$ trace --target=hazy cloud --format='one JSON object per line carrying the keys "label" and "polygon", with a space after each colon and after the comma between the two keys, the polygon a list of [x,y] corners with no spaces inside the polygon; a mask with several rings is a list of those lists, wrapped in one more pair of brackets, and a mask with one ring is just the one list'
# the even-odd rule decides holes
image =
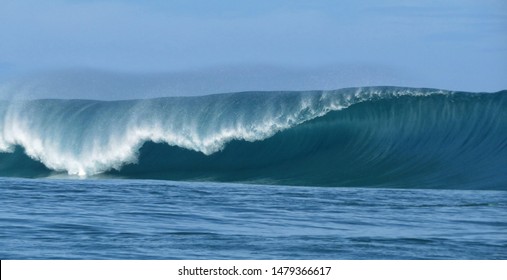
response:
{"label": "hazy cloud", "polygon": [[[507,6],[504,1],[381,1],[288,1],[196,1],[130,1],[126,0],[92,1],[69,1],[2,0],[0,4],[0,60],[10,66],[0,71],[0,80],[13,73],[37,73],[48,72],[48,77],[64,69],[101,69],[107,73],[148,73],[159,72],[168,77],[182,75],[186,77],[210,71],[200,76],[214,77],[216,70],[233,64],[248,68],[252,65],[268,65],[290,70],[284,72],[288,80],[303,80],[305,85],[324,89],[327,85],[354,84],[360,80],[377,84],[391,82],[409,81],[407,85],[478,91],[483,90],[490,91],[507,88],[507,35]],[[380,68],[386,73],[359,79],[357,74],[347,82],[335,77],[350,74],[338,75],[326,65],[340,65],[340,69]],[[249,90],[260,78],[247,74],[252,80],[233,78],[226,81],[232,85],[220,88]],[[310,83],[303,73],[318,73],[320,84]],[[286,88],[307,88],[292,81]],[[187,85],[181,92],[194,92]],[[177,79],[167,78],[177,84],[185,84]],[[341,82],[328,83],[331,77]],[[244,81],[243,86],[234,86],[240,80]],[[398,78],[403,73],[411,78]],[[363,73],[379,72],[367,70]]]}
{"label": "hazy cloud", "polygon": [[292,90],[314,90],[319,89],[328,90],[346,87],[371,86],[388,84],[407,85],[413,82],[406,74],[388,67],[377,65],[337,65],[314,68],[287,68],[262,65],[254,66],[234,66],[177,72],[151,73],[133,73],[106,71],[93,69],[71,69],[34,74],[11,80],[7,83],[0,85],[0,94],[16,93],[10,98],[50,98],[95,99],[130,99],[169,96],[183,96],[245,91]]}

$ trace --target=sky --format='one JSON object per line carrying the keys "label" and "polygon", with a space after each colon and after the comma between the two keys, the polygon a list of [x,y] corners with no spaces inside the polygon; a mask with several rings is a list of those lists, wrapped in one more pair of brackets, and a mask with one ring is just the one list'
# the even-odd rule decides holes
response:
{"label": "sky", "polygon": [[230,91],[335,89],[344,87],[382,85],[424,87],[470,91],[497,91],[507,88],[507,0],[388,1],[266,0],[245,1],[205,0],[148,1],[120,0],[0,0],[0,95],[106,98],[114,99],[176,95],[197,95]]}

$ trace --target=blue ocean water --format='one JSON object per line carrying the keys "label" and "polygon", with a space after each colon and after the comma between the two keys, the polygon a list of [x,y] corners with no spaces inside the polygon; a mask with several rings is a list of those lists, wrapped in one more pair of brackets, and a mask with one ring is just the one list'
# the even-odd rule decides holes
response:
{"label": "blue ocean water", "polygon": [[0,259],[7,259],[507,259],[507,192],[501,191],[341,188],[276,186],[136,180],[62,180],[1,179],[0,198]]}
{"label": "blue ocean water", "polygon": [[330,91],[290,92],[246,92],[193,97],[172,97],[153,99],[116,101],[72,100],[20,100],[0,102],[0,176],[37,178],[64,175],[80,176],[84,178],[109,176],[118,178],[205,181],[311,186],[363,186],[415,188],[507,189],[507,92],[484,93],[451,92],[442,90],[387,87],[353,88]]}
{"label": "blue ocean water", "polygon": [[367,87],[329,91],[249,92],[202,96],[113,101],[48,99],[0,101],[0,253],[1,259],[173,259],[507,259],[507,91],[492,93],[453,92],[444,90],[391,87]]}

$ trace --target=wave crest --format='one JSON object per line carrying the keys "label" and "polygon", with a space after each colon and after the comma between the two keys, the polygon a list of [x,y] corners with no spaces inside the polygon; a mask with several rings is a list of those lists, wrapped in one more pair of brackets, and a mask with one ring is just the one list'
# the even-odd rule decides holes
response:
{"label": "wave crest", "polygon": [[[181,155],[195,159],[195,166],[184,158],[176,158],[174,153],[161,153],[156,165],[164,166],[155,177],[179,178],[174,166],[180,163],[192,171],[187,179],[201,177],[214,178],[212,173],[195,170],[210,168],[213,164],[226,166],[230,169],[250,162],[245,168],[256,169],[278,162],[287,168],[296,168],[275,157],[281,152],[273,148],[287,151],[281,158],[300,161],[303,153],[321,155],[320,161],[355,174],[367,166],[384,165],[377,177],[385,173],[397,178],[413,164],[413,175],[426,165],[435,163],[440,156],[451,162],[451,156],[477,162],[497,159],[491,149],[502,155],[506,153],[506,123],[504,94],[459,93],[440,90],[384,87],[353,88],[330,91],[284,92],[250,92],[191,97],[177,97],[121,101],[63,100],[38,100],[5,102],[0,105],[0,152],[13,153],[16,146],[21,146],[29,157],[44,164],[48,169],[73,175],[90,176],[107,172],[124,176],[149,177],[139,173],[142,167],[131,173],[147,148],[146,142],[160,143],[187,151]],[[314,168],[300,167],[301,172],[315,172],[306,176],[314,178],[300,183],[328,185],[354,183],[353,176],[347,181],[339,169],[319,168],[331,174],[323,174]],[[396,167],[388,159],[398,159],[397,164],[402,164],[403,154],[411,154],[410,149],[418,149],[420,154],[412,154],[418,161],[406,160],[406,167]],[[244,175],[235,179],[230,176],[214,176],[223,181],[246,181],[261,177]],[[256,158],[254,146],[265,152],[256,164],[243,156]],[[295,180],[278,180],[275,175],[265,176],[281,183],[298,184],[299,177],[294,173]],[[370,104],[359,111],[346,109],[360,104]],[[330,117],[330,112],[344,110],[338,119]],[[344,159],[348,159],[355,168],[346,169]],[[299,131],[306,127],[305,133],[293,134],[289,131]],[[352,141],[350,131],[354,131],[357,142]],[[476,151],[490,154],[486,158]],[[241,149],[234,148],[239,140]],[[325,118],[331,122],[324,125]],[[320,165],[316,160],[312,165]],[[476,149],[469,143],[475,143]]]}

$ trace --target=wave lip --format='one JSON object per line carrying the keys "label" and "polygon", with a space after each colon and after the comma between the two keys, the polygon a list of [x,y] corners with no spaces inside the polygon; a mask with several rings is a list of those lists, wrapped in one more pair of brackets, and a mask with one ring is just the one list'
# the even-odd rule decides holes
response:
{"label": "wave lip", "polygon": [[[331,91],[283,92],[253,92],[222,94],[197,97],[175,97],[141,100],[114,101],[70,100],[39,100],[4,102],[0,107],[0,146],[2,162],[9,162],[9,168],[0,166],[0,176],[10,176],[20,158],[18,146],[31,159],[44,165],[48,172],[63,172],[71,175],[90,176],[105,174],[130,178],[155,178],[170,179],[257,182],[303,185],[362,185],[366,186],[389,185],[402,186],[420,183],[424,186],[449,187],[470,186],[483,182],[486,186],[481,188],[504,188],[507,181],[500,165],[507,166],[507,116],[505,92],[493,93],[469,93],[438,90],[389,87],[367,88],[353,88]],[[42,174],[39,165],[35,174]]]}

